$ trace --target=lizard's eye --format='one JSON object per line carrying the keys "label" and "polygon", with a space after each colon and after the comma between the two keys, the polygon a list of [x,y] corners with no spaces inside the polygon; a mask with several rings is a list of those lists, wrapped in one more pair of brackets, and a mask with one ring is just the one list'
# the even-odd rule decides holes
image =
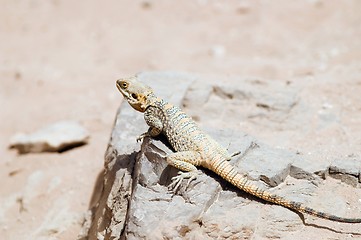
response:
{"label": "lizard's eye", "polygon": [[137,100],[138,98],[137,94],[133,93],[131,94],[132,98],[133,98]]}
{"label": "lizard's eye", "polygon": [[126,89],[128,86],[127,82],[121,82],[121,87],[124,89]]}

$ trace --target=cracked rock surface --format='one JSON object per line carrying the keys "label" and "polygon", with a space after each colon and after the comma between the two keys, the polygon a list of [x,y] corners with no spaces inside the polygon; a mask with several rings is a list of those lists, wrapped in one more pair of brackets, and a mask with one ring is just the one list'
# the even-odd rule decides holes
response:
{"label": "cracked rock surface", "polygon": [[[360,224],[348,224],[332,222],[307,215],[301,215],[288,209],[258,199],[237,189],[210,171],[200,168],[201,174],[186,190],[184,184],[175,195],[167,189],[171,178],[177,174],[177,170],[167,165],[164,158],[171,151],[164,138],[155,139],[145,138],[142,144],[136,143],[135,138],[147,129],[142,115],[123,102],[118,112],[105,159],[105,170],[100,175],[92,200],[92,215],[84,226],[82,239],[317,239],[320,235],[324,239],[354,239],[361,238]],[[240,150],[245,154],[230,161],[234,166],[256,184],[288,199],[302,202],[315,209],[345,217],[360,217],[361,205],[360,172],[361,160],[357,156],[329,159],[283,148],[278,147],[271,143],[265,143],[236,128],[230,129],[223,125],[209,125],[201,127],[231,152]],[[213,113],[209,108],[221,109],[230,102],[242,105],[247,101],[259,106],[253,113],[245,112],[239,114],[241,119],[246,113],[255,116],[263,116],[260,121],[265,118],[275,120],[274,124],[289,123],[286,127],[294,128],[305,104],[297,93],[297,87],[284,87],[279,97],[273,95],[280,87],[263,84],[261,94],[257,88],[261,81],[238,79],[239,85],[231,86],[216,85],[210,81],[208,87],[199,85],[199,78],[205,77],[167,72],[169,73],[144,73],[140,75],[141,80],[152,85],[156,93],[170,102],[185,107],[185,111],[200,121]],[[203,102],[196,102],[198,93]],[[254,148],[248,149],[251,143],[257,144]],[[215,121],[223,118],[221,114]],[[306,112],[301,114],[312,115]],[[175,81],[180,84],[174,85]]]}

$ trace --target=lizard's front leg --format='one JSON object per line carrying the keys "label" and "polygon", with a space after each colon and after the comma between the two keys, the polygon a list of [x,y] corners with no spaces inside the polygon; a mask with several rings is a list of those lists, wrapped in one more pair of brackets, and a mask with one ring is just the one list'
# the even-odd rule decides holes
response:
{"label": "lizard's front leg", "polygon": [[148,126],[150,126],[147,132],[144,133],[140,135],[137,139],[137,141],[141,141],[144,137],[155,137],[162,133],[163,127],[163,123],[161,119],[158,115],[160,115],[156,113],[158,112],[156,108],[152,107],[150,107],[145,111],[144,116],[144,118]]}
{"label": "lizard's front leg", "polygon": [[161,129],[153,127],[150,127],[147,132],[143,133],[139,136],[138,136],[136,140],[137,140],[137,142],[141,141],[144,139],[142,138],[149,137],[155,137],[159,135],[162,131]]}
{"label": "lizard's front leg", "polygon": [[183,170],[178,173],[178,175],[172,178],[172,182],[169,186],[170,190],[171,189],[175,192],[177,191],[183,179],[188,179],[188,181],[186,187],[187,188],[191,181],[196,179],[197,175],[198,175],[196,166],[197,166],[201,165],[201,161],[202,161],[200,153],[195,151],[180,151],[182,152],[178,152],[170,154],[166,157],[167,163],[172,166],[178,169]]}

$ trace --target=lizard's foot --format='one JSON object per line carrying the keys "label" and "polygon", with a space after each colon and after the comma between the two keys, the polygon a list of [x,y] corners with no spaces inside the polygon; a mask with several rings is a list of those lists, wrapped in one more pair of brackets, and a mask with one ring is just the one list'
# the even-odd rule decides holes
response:
{"label": "lizard's foot", "polygon": [[235,152],[230,155],[229,156],[229,157],[224,160],[230,161],[233,157],[234,157],[241,154],[241,151],[236,151],[238,152]]}
{"label": "lizard's foot", "polygon": [[241,155],[239,158],[243,158],[249,151],[255,148],[257,148],[260,146],[257,143],[252,141],[251,143],[243,153],[240,151],[235,152],[230,155],[230,157],[225,160],[229,160],[228,161],[232,158],[236,156]]}
{"label": "lizard's foot", "polygon": [[177,176],[176,176],[172,178],[172,182],[169,186],[168,188],[170,189],[174,192],[176,192],[180,186],[180,183],[181,185],[183,179],[188,179],[186,187],[187,188],[191,182],[197,178],[198,173],[195,171],[185,172],[179,171]]}
{"label": "lizard's foot", "polygon": [[[234,157],[241,154],[241,151],[237,151],[237,152],[232,153],[230,157],[231,157],[231,158]],[[230,158],[229,159],[227,160],[230,160]]]}
{"label": "lizard's foot", "polygon": [[146,132],[142,134],[136,138],[137,143],[138,142],[141,142],[144,138],[149,136],[149,134],[150,133]]}

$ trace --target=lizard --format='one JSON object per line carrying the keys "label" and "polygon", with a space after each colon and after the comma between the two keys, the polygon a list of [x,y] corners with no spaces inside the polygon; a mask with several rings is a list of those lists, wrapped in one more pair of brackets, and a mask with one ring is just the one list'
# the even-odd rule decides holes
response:
{"label": "lizard", "polygon": [[179,108],[156,96],[152,88],[139,81],[137,76],[133,76],[116,80],[116,86],[120,92],[130,105],[136,110],[144,114],[145,121],[149,127],[148,131],[140,135],[136,140],[139,141],[146,137],[155,137],[161,134],[165,135],[175,152],[167,155],[166,160],[168,164],[180,170],[177,176],[173,177],[169,187],[176,191],[184,179],[188,179],[186,189],[190,182],[196,178],[198,174],[197,165],[209,169],[239,189],[268,202],[274,203],[295,211],[312,215],[317,217],[339,222],[354,223],[361,223],[361,218],[350,218],[340,217],[313,209],[300,202],[292,201],[259,187],[253,183],[246,177],[240,174],[228,161],[241,152],[231,154],[215,140],[200,129],[194,120]]}

